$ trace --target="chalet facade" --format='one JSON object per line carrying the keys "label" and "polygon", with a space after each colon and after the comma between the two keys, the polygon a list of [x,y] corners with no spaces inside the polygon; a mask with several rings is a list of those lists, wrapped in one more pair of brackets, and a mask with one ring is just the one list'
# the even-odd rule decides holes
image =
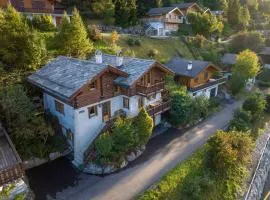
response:
{"label": "chalet facade", "polygon": [[149,113],[153,118],[155,125],[161,123],[161,113],[167,111],[170,107],[170,102],[163,96],[164,82],[164,77],[168,74],[173,74],[173,72],[163,65],[153,60],[149,60],[110,55],[103,55],[99,53],[96,56],[87,61],[60,56],[32,75],[27,79],[33,84],[42,89],[44,93],[44,106],[46,110],[57,116],[67,139],[74,152],[74,164],[78,166],[83,163],[85,151],[102,130],[104,126],[121,113],[123,113],[128,117],[133,117],[137,115],[141,107],[145,107]]}
{"label": "chalet facade", "polygon": [[175,79],[177,83],[187,86],[188,91],[190,95],[194,97],[203,95],[209,98],[217,96],[220,85],[226,83],[226,78],[221,78],[216,75],[222,71],[217,67],[209,62],[195,60],[195,61],[186,60],[179,57],[174,57],[165,65],[175,73]]}
{"label": "chalet facade", "polygon": [[183,14],[183,21],[185,24],[189,24],[187,17],[188,12],[204,12],[203,10],[198,4],[194,2],[189,2],[191,3],[182,3],[174,4],[171,6],[177,7]]}
{"label": "chalet facade", "polygon": [[155,36],[164,36],[168,35],[173,32],[176,32],[179,28],[181,23],[183,23],[183,14],[178,8],[174,7],[163,7],[161,8],[152,8],[148,11],[147,16],[148,17],[144,18],[144,22],[148,25],[145,31],[146,35]]}
{"label": "chalet facade", "polygon": [[[10,0],[0,0],[0,7],[6,8],[4,7],[7,7],[9,3],[10,4],[19,12],[23,14],[29,18],[31,20],[33,16],[38,15],[51,15],[53,20],[54,25],[57,26],[61,24],[64,12],[64,8],[63,7],[60,3],[61,0]],[[69,18],[70,17],[72,13],[68,13]]]}

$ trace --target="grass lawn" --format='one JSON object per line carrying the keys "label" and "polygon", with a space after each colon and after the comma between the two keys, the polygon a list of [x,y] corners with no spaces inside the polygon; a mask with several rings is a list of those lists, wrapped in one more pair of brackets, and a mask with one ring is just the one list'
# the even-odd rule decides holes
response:
{"label": "grass lawn", "polygon": [[174,199],[176,200],[181,199],[185,199],[181,193],[182,193],[184,187],[184,183],[186,183],[190,181],[195,176],[202,174],[204,166],[204,155],[206,152],[206,146],[205,146],[199,150],[186,160],[180,164],[171,171],[161,179],[161,181],[151,189],[147,191],[138,198],[139,200],[160,199]]}
{"label": "grass lawn", "polygon": [[[144,36],[139,36],[121,35],[119,40],[118,45],[124,52],[131,52],[133,51],[136,57],[143,58],[149,58],[148,54],[150,50],[157,50],[158,52],[157,56],[154,58],[162,63],[165,63],[170,60],[171,57],[175,55],[181,55],[186,58],[192,59],[193,58],[191,53],[185,44],[178,37],[172,38],[160,39],[156,38],[152,38]],[[131,38],[140,40],[141,44],[140,46],[129,46],[127,42],[128,38]],[[108,44],[109,42],[110,34],[103,34],[104,39]],[[98,47],[102,50],[101,46]]]}

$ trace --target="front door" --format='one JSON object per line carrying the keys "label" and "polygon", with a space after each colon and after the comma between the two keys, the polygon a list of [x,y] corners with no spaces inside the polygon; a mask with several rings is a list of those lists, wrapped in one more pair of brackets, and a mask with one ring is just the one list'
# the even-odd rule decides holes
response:
{"label": "front door", "polygon": [[102,118],[104,122],[108,121],[111,117],[111,111],[110,113],[111,108],[110,101],[103,103],[102,106]]}

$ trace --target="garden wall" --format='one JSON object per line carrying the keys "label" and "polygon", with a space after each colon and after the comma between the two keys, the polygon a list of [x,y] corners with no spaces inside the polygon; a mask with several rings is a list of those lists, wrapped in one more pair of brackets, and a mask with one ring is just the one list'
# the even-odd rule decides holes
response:
{"label": "garden wall", "polygon": [[261,141],[265,144],[264,146],[260,148],[261,147],[257,145],[257,147],[261,153],[261,157],[260,158],[256,169],[247,193],[245,197],[245,200],[260,200],[262,196],[265,183],[267,179],[269,171],[270,171],[270,142],[269,138],[270,132],[270,126],[269,124],[267,129],[266,130],[265,135],[268,138],[263,141],[265,142]]}

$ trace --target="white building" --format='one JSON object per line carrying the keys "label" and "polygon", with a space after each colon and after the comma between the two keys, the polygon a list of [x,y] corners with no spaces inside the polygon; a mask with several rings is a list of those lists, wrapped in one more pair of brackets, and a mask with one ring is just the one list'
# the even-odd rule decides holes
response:
{"label": "white building", "polygon": [[220,85],[226,82],[227,78],[217,76],[221,73],[221,69],[211,63],[211,62],[195,60],[188,60],[175,56],[165,65],[175,73],[175,79],[177,83],[187,86],[188,93],[193,97],[200,96],[205,96],[208,98],[217,96]]}
{"label": "white building", "polygon": [[87,61],[60,56],[29,77],[29,81],[43,90],[44,108],[54,115],[57,116],[62,127],[63,132],[74,152],[74,159],[73,163],[78,166],[84,163],[84,153],[92,142],[100,133],[106,123],[120,113],[124,113],[129,117],[133,117],[137,115],[141,106],[145,107],[153,118],[156,126],[161,120],[161,113],[167,111],[170,106],[170,102],[164,102],[162,92],[164,88],[164,78],[166,74],[173,74],[170,70],[163,65],[153,60],[149,60],[109,55],[102,55],[99,53],[94,57]]}

